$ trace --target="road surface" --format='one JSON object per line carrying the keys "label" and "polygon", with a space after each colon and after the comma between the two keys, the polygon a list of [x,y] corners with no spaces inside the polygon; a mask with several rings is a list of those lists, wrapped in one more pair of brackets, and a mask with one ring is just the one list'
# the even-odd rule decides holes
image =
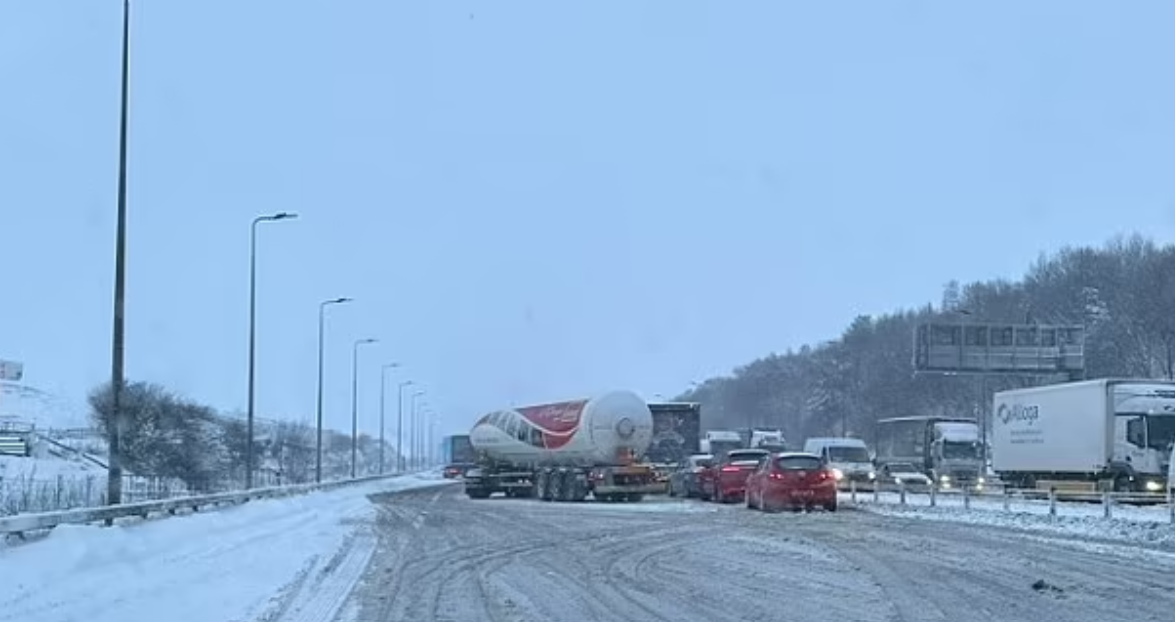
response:
{"label": "road surface", "polygon": [[351,617],[364,622],[553,621],[705,622],[758,620],[921,621],[1097,621],[1117,619],[1169,621],[1175,618],[1175,551],[1156,551],[966,525],[885,517],[845,509],[835,514],[762,514],[741,508],[664,499],[636,504],[556,504],[514,499],[467,500],[458,486],[377,497],[380,509],[375,550],[364,576],[350,597]]}

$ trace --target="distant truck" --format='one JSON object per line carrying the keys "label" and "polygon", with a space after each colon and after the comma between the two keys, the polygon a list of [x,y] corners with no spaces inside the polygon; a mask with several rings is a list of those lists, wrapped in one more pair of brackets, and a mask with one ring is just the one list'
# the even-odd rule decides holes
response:
{"label": "distant truck", "polygon": [[1071,486],[1079,482],[1089,489],[1099,487],[1122,491],[1162,492],[1166,490],[1175,433],[1175,382],[1150,380],[1098,379],[998,392],[993,398],[992,468],[1003,480],[1027,489],[1059,482]]}
{"label": "distant truck", "polygon": [[973,419],[931,416],[916,416],[878,420],[877,431],[875,466],[882,471],[891,463],[909,463],[914,465],[941,487],[951,487],[956,485],[981,486],[985,483],[982,474],[983,463],[978,423]]}
{"label": "distant truck", "polygon": [[445,464],[469,464],[476,462],[476,453],[473,448],[469,435],[451,435],[444,438],[443,449],[443,460]]}
{"label": "distant truck", "polygon": [[717,462],[724,459],[727,453],[734,450],[746,448],[746,444],[739,432],[732,430],[707,430],[700,443],[700,452],[712,455]]}
{"label": "distant truck", "polygon": [[645,456],[645,461],[659,465],[681,465],[692,455],[699,453],[701,438],[700,424],[701,414],[701,404],[694,402],[663,402],[647,404],[653,418],[653,433],[650,446]]}
{"label": "distant truck", "polygon": [[781,452],[786,450],[786,440],[782,430],[766,428],[752,428],[747,431],[747,447],[764,449],[773,452]]}
{"label": "distant truck", "polygon": [[478,466],[465,471],[464,491],[471,499],[484,499],[499,491],[510,497],[534,497],[546,501],[584,501],[589,494],[599,501],[640,501],[645,494],[663,492],[666,485],[657,482],[652,467],[639,461],[649,448],[653,432],[653,415],[644,400],[631,391],[614,391],[591,398],[496,411],[482,417],[471,430],[470,440],[479,457]]}

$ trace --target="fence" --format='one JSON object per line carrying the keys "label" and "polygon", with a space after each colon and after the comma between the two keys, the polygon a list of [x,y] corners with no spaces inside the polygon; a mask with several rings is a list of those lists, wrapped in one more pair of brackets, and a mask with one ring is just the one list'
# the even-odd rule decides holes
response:
{"label": "fence", "polygon": [[[6,478],[0,475],[0,516],[34,512],[47,512],[101,506],[107,503],[107,476],[103,473],[86,476],[58,476],[54,478],[43,478],[27,475]],[[227,480],[212,482],[193,487],[175,478],[132,476],[124,476],[123,481],[123,502],[130,503],[163,500],[200,494],[238,490],[243,489],[243,481],[233,481]],[[256,475],[255,484],[259,487],[277,487],[286,484],[278,474],[260,470]]]}
{"label": "fence", "polygon": [[909,487],[903,484],[878,484],[861,491],[853,481],[849,491],[850,502],[854,505],[864,503],[896,505],[913,509],[922,508],[955,507],[964,510],[1015,512],[1041,515],[1054,519],[1061,515],[1086,517],[1097,516],[1108,519],[1119,517],[1135,520],[1141,517],[1147,522],[1164,521],[1175,525],[1175,503],[1170,494],[1104,491],[1095,493],[1062,491],[1054,487],[1047,490],[1033,489],[1019,489],[1001,486],[980,488],[968,487],[941,489],[935,486]]}
{"label": "fence", "polygon": [[[48,529],[63,524],[81,524],[102,522],[108,525],[118,518],[139,517],[144,518],[162,513],[173,515],[182,510],[198,511],[203,508],[242,503],[255,499],[284,497],[384,479],[394,475],[374,475],[319,484],[304,484],[193,496],[187,496],[170,499],[123,504],[112,506],[82,508],[53,512],[25,514],[0,518],[0,534],[12,534],[21,535],[25,532]],[[441,480],[436,485],[445,485],[451,482]]]}

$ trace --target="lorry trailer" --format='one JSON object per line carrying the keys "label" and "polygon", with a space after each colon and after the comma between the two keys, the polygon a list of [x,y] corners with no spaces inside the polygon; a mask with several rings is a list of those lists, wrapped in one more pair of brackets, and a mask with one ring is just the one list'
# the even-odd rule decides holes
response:
{"label": "lorry trailer", "polygon": [[1085,483],[1087,489],[1110,489],[1121,492],[1164,492],[1167,488],[1167,478],[1175,435],[1175,382],[1153,380],[1097,379],[997,392],[993,404],[992,466],[1004,481],[1026,488],[1035,488],[1060,482],[1068,487]]}
{"label": "lorry trailer", "polygon": [[471,444],[479,456],[478,465],[465,472],[464,487],[469,498],[483,499],[500,492],[509,497],[535,497],[547,501],[584,501],[588,495],[599,501],[639,501],[646,494],[664,491],[664,484],[657,482],[652,467],[639,462],[649,447],[653,432],[653,417],[646,402],[631,391],[613,391],[589,398],[496,411],[483,416],[470,431]]}

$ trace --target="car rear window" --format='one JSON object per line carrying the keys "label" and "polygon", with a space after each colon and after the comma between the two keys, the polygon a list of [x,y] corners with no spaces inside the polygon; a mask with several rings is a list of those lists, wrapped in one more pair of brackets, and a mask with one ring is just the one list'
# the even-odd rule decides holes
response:
{"label": "car rear window", "polygon": [[777,464],[781,470],[819,470],[822,466],[821,462],[818,458],[805,456],[792,456],[788,457],[781,457],[777,459]]}

